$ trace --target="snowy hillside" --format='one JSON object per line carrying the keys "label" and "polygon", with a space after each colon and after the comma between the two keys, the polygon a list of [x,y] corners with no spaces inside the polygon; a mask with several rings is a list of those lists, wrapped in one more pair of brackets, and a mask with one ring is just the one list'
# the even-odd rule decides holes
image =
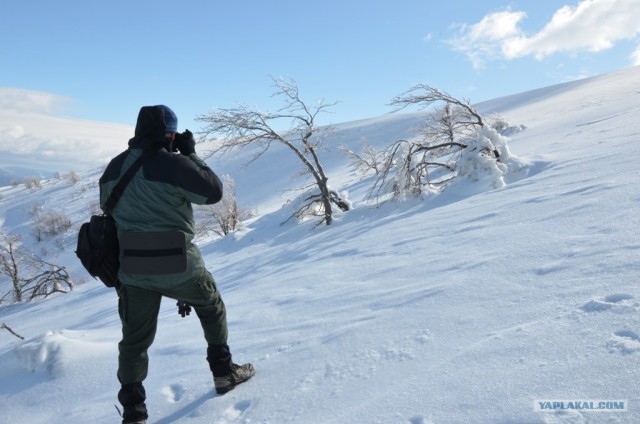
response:
{"label": "snowy hillside", "polygon": [[[51,115],[47,102],[35,93],[25,92],[18,90],[0,89],[0,98],[10,100],[0,103],[0,187],[15,182],[22,183],[25,178],[50,178],[55,174],[65,174],[72,171],[79,172],[86,171],[106,164],[111,157],[123,150],[118,144],[132,136],[133,128],[127,126],[108,123],[72,120]],[[18,102],[18,110],[14,109]],[[8,107],[13,104],[13,109]]]}
{"label": "snowy hillside", "polygon": [[[506,187],[477,193],[471,181],[426,201],[409,200],[373,208],[363,202],[370,181],[362,181],[336,149],[323,153],[332,188],[348,191],[354,210],[338,215],[330,227],[282,222],[287,215],[282,207],[293,194],[285,191],[298,168],[288,151],[275,150],[243,170],[244,155],[209,161],[216,172],[233,176],[240,203],[258,213],[243,229],[223,239],[203,239],[200,246],[227,305],[232,351],[237,362],[252,361],[257,373],[252,380],[224,396],[215,395],[205,359],[206,346],[196,317],[180,318],[172,300],[163,302],[158,334],[150,352],[150,373],[146,383],[150,423],[265,423],[379,423],[430,424],[640,423],[640,235],[638,214],[640,177],[637,160],[640,156],[640,68],[524,93],[476,105],[484,114],[498,113],[510,123],[527,129],[512,135],[508,148],[526,168],[506,178]],[[81,174],[76,185],[66,179],[46,181],[37,191],[20,186],[0,188],[0,223],[3,231],[22,233],[24,242],[67,266],[75,277],[88,279],[71,293],[32,303],[0,306],[0,320],[27,339],[21,341],[4,330],[0,335],[0,423],[118,423],[116,365],[120,329],[115,292],[86,277],[73,253],[77,225],[88,217],[95,206],[100,168]],[[379,147],[412,135],[420,115],[408,113],[337,125],[332,146],[349,145],[356,149],[362,138]],[[29,210],[63,211],[75,224],[62,239],[36,244],[30,235]],[[540,411],[545,401],[621,401],[627,410],[614,412],[579,409]]]}

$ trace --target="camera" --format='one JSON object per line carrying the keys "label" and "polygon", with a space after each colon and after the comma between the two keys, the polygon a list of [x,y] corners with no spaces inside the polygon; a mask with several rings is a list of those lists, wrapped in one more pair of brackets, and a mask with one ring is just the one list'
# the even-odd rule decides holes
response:
{"label": "camera", "polygon": [[176,133],[172,146],[172,152],[178,152],[178,151],[184,155],[187,155],[191,153],[195,153],[195,140],[192,132],[187,129],[182,133]]}

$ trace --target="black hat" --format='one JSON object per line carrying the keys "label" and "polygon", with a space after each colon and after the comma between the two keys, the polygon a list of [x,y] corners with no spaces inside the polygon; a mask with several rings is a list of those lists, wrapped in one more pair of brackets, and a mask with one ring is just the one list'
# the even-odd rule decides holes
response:
{"label": "black hat", "polygon": [[177,133],[178,131],[178,119],[175,113],[168,107],[164,105],[157,105],[163,112],[164,121],[166,129],[166,132],[170,132]]}

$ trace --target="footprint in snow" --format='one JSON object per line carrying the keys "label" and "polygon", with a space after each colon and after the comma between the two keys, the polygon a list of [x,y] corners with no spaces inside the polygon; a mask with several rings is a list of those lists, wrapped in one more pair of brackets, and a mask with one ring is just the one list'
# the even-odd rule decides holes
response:
{"label": "footprint in snow", "polygon": [[624,354],[631,354],[640,352],[640,336],[636,333],[630,330],[622,330],[614,333],[612,337],[608,343],[609,350],[612,354],[618,352]]}
{"label": "footprint in snow", "polygon": [[587,422],[584,416],[580,412],[576,411],[569,410],[567,411],[559,411],[553,414],[545,413],[543,419],[545,424],[584,424]]}
{"label": "footprint in snow", "polygon": [[251,406],[251,400],[242,400],[244,401],[239,401],[225,409],[221,418],[218,422],[218,424],[227,424],[235,422],[242,418],[242,417]]}
{"label": "footprint in snow", "polygon": [[585,312],[590,313],[596,313],[610,310],[623,311],[626,309],[637,309],[638,303],[630,302],[633,300],[633,296],[625,293],[619,293],[607,296],[602,299],[593,299],[583,305],[580,309]]}
{"label": "footprint in snow", "polygon": [[431,424],[433,423],[429,420],[427,420],[423,417],[418,415],[411,418],[410,417],[409,423],[412,424]]}
{"label": "footprint in snow", "polygon": [[416,342],[423,344],[425,344],[431,341],[433,337],[433,334],[428,330],[424,330],[417,334],[414,338]]}
{"label": "footprint in snow", "polygon": [[180,401],[184,395],[186,390],[183,385],[179,384],[171,384],[173,385],[163,387],[162,392],[165,396],[168,402],[173,403]]}

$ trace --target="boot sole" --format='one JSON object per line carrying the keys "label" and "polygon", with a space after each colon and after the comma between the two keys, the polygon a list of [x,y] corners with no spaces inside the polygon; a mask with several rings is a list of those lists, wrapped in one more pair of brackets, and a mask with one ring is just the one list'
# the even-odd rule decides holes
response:
{"label": "boot sole", "polygon": [[223,395],[227,393],[232,390],[240,384],[241,384],[249,380],[254,376],[255,372],[255,370],[251,375],[244,379],[239,381],[235,381],[228,385],[223,387],[216,387],[216,391],[218,395]]}

